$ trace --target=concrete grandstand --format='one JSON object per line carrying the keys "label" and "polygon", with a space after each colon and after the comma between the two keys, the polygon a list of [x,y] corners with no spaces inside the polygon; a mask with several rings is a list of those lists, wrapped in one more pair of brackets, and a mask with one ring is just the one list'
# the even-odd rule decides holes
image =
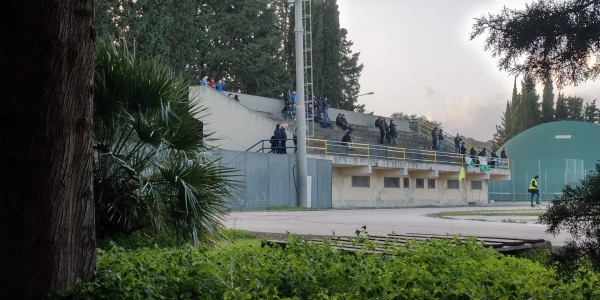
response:
{"label": "concrete grandstand", "polygon": [[[307,142],[309,165],[311,207],[356,208],[447,206],[464,205],[468,202],[488,203],[488,182],[510,179],[509,161],[499,162],[495,168],[466,167],[465,181],[459,181],[460,170],[465,164],[465,158],[461,155],[453,153],[453,144],[440,151],[429,150],[431,139],[413,130],[409,120],[394,120],[398,129],[398,148],[379,144],[379,131],[373,125],[377,116],[330,108],[329,113],[333,120],[338,113],[345,114],[350,126],[354,128],[353,143],[348,147],[339,142],[345,131],[334,125],[334,129],[309,126]],[[204,124],[204,131],[214,132],[213,137],[219,139],[211,143],[226,157],[221,163],[240,170],[238,179],[246,183],[245,190],[240,193],[238,202],[231,206],[242,208],[258,208],[272,206],[295,206],[295,180],[294,151],[288,151],[286,164],[279,164],[282,155],[268,154],[268,143],[276,124],[289,123],[288,137],[292,138],[295,120],[282,118],[283,100],[233,93],[239,96],[239,103],[208,87],[195,86],[190,89],[190,99],[208,109],[198,115]],[[278,181],[266,185],[265,180]],[[480,158],[482,164],[486,164],[485,158]],[[261,163],[247,162],[259,159]],[[268,178],[260,182],[257,177]],[[294,146],[291,141],[286,145]]]}

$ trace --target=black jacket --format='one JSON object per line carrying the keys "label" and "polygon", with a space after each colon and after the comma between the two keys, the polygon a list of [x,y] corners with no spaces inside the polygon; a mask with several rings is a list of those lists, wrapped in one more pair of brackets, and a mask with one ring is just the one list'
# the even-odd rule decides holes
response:
{"label": "black jacket", "polygon": [[342,142],[346,142],[350,143],[352,142],[351,140],[350,133],[349,135],[348,133],[344,135],[342,139]]}
{"label": "black jacket", "polygon": [[470,151],[470,155],[473,156],[477,155],[476,150],[473,148],[471,148]]}
{"label": "black jacket", "polygon": [[277,127],[274,131],[273,135],[275,138],[276,139],[282,139],[282,137],[281,132],[279,127]]}
{"label": "black jacket", "polygon": [[504,158],[506,159],[507,158],[505,150],[502,150],[501,152],[501,156],[499,157]]}

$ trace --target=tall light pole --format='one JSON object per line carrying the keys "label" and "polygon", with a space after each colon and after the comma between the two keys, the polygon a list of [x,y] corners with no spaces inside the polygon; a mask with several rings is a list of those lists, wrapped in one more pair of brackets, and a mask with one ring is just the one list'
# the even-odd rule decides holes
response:
{"label": "tall light pole", "polygon": [[303,0],[295,0],[295,42],[296,64],[296,77],[297,105],[296,109],[297,135],[297,172],[298,178],[297,199],[299,207],[309,207],[308,198],[307,158],[306,139],[306,124],[304,86],[304,58],[303,37],[304,31],[302,21],[303,15],[302,10]]}
{"label": "tall light pole", "polygon": [[375,93],[373,92],[369,92],[367,93],[358,95],[355,97],[358,97],[366,95],[372,95]]}

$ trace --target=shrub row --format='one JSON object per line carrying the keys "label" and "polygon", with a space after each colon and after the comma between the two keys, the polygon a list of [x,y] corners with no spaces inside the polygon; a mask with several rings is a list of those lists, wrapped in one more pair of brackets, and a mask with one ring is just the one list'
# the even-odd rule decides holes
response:
{"label": "shrub row", "polygon": [[98,250],[98,272],[93,282],[74,286],[64,293],[53,295],[53,298],[86,299],[531,299],[600,299],[599,278],[595,272],[580,270],[569,281],[559,279],[553,270],[530,260],[504,256],[483,247],[472,239],[462,242],[456,239],[426,243],[410,243],[400,249],[389,245],[385,254],[369,254],[368,249],[350,254],[332,248],[330,244],[322,245],[307,243],[298,240],[292,241],[286,249],[229,244],[215,248],[198,248],[188,247],[127,250],[115,245],[109,250]]}

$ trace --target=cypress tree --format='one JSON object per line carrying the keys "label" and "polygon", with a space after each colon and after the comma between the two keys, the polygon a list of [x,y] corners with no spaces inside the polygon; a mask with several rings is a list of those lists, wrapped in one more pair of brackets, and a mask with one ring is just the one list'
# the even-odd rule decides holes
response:
{"label": "cypress tree", "polygon": [[540,124],[540,118],[541,114],[538,101],[540,96],[536,93],[535,84],[532,77],[526,74],[522,82],[519,123],[519,133],[525,130]]}
{"label": "cypress tree", "polygon": [[355,110],[360,112],[364,112],[364,105],[356,105],[357,97],[360,90],[360,86],[359,82],[360,74],[363,68],[363,65],[358,63],[360,53],[352,53],[351,46],[353,45],[352,41],[347,39],[347,30],[342,28],[340,31],[341,35],[341,46],[340,50],[341,58],[341,73],[343,77],[342,88],[343,96],[340,107],[349,110]]}
{"label": "cypress tree", "polygon": [[552,79],[548,78],[545,83],[543,91],[542,101],[541,122],[546,123],[554,121],[554,103],[553,84]]}
{"label": "cypress tree", "polygon": [[[494,149],[498,149],[503,145],[505,144],[508,139],[507,140],[506,131],[506,111],[504,111],[504,116],[501,117],[501,123],[500,125],[496,125],[496,131],[493,135],[492,142],[492,148]],[[507,106],[508,108],[508,103]]]}
{"label": "cypress tree", "polygon": [[509,105],[507,103],[507,109],[510,113],[506,120],[507,124],[507,138],[509,139],[515,136],[522,131],[520,122],[520,118],[522,118],[521,95],[517,92],[516,81],[516,77],[515,79],[513,89],[512,97],[511,101]]}
{"label": "cypress tree", "polygon": [[600,121],[599,117],[600,117],[599,113],[600,113],[596,105],[596,100],[594,100],[590,103],[586,103],[584,107],[584,121],[586,122],[595,123],[599,123]]}
{"label": "cypress tree", "polygon": [[555,120],[558,121],[568,120],[569,118],[569,114],[567,106],[567,101],[563,93],[559,93],[557,100],[556,107],[555,116]]}
{"label": "cypress tree", "polygon": [[568,113],[568,120],[580,121],[584,121],[583,108],[583,99],[579,97],[568,97],[566,100],[567,109]]}
{"label": "cypress tree", "polygon": [[339,14],[337,0],[324,0],[321,17],[323,26],[322,29],[321,47],[320,51],[322,55],[320,77],[318,81],[320,85],[316,86],[318,91],[329,98],[330,104],[334,107],[349,109],[353,109],[352,105],[349,107],[342,107],[343,96],[342,89],[342,74],[340,64],[341,60],[340,57],[341,39],[340,35]]}
{"label": "cypress tree", "polygon": [[506,106],[504,113],[504,115],[501,119],[501,123],[500,125],[502,128],[504,132],[503,133],[503,138],[504,142],[505,142],[511,139],[514,135],[515,130],[514,125],[514,117],[513,108],[510,101],[507,101]]}

